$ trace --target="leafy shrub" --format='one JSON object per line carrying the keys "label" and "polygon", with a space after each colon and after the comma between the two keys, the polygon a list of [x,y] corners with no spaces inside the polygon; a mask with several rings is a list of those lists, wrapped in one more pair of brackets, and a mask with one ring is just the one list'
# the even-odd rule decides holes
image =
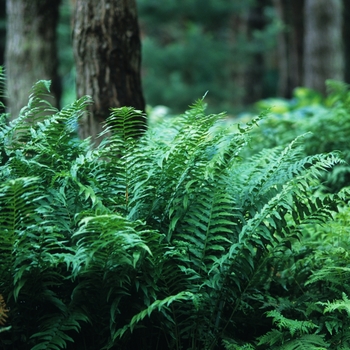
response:
{"label": "leafy shrub", "polygon": [[[10,310],[7,322],[12,327],[1,339],[3,349],[71,349],[216,349],[222,347],[251,349],[258,345],[257,336],[262,344],[273,344],[264,335],[272,331],[271,315],[278,327],[304,346],[325,342],[322,337],[306,337],[314,330],[313,323],[289,323],[289,317],[275,311],[280,300],[289,307],[291,315],[303,315],[301,308],[306,304],[294,305],[294,300],[301,299],[302,290],[295,287],[287,275],[279,280],[278,273],[288,271],[298,257],[292,245],[304,236],[305,228],[328,222],[337,208],[338,195],[320,195],[317,191],[319,174],[343,162],[334,153],[305,156],[302,150],[303,138],[299,138],[282,147],[267,149],[247,157],[242,156],[247,148],[249,136],[263,115],[244,125],[240,125],[235,132],[215,127],[226,114],[206,114],[204,102],[200,99],[183,115],[173,121],[167,121],[167,134],[162,126],[150,128],[141,140],[135,140],[133,120],[142,113],[127,107],[113,109],[101,136],[105,140],[96,148],[91,147],[89,140],[79,140],[75,134],[76,126],[89,100],[86,96],[58,112],[39,98],[46,90],[47,82],[39,82],[34,88],[28,105],[17,120],[1,126],[0,209],[1,242],[0,289]],[[296,276],[303,274],[303,266],[298,266]]]}

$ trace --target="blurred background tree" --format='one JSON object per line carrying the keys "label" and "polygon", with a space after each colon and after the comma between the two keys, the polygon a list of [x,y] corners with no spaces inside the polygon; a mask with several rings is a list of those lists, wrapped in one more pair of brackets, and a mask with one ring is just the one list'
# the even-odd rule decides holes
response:
{"label": "blurred background tree", "polygon": [[[170,107],[173,113],[182,112],[189,104],[209,91],[206,99],[210,109],[215,111],[226,110],[232,114],[245,110],[254,102],[262,98],[277,96],[291,98],[295,87],[305,85],[324,91],[324,79],[344,77],[346,82],[350,81],[350,41],[346,39],[350,36],[350,2],[343,0],[322,1],[314,0],[249,0],[245,1],[209,0],[137,0],[139,21],[142,41],[142,72],[143,90],[146,101],[149,106],[164,105]],[[59,61],[59,71],[63,87],[61,102],[65,104],[75,99],[75,67],[72,48],[71,11],[68,0],[61,0],[57,45]],[[322,58],[312,43],[329,49],[328,67],[346,57],[337,72],[324,68],[316,69]],[[0,20],[0,46],[4,44],[4,33],[5,13],[1,12]],[[322,19],[324,14],[328,16],[327,27],[315,25],[318,16]],[[308,73],[318,77],[320,82],[317,86],[309,83]],[[5,0],[0,0],[0,10],[4,8]],[[324,31],[332,32],[334,36],[326,35]],[[309,8],[312,3],[317,7],[313,10]],[[0,47],[0,59],[2,54]]]}
{"label": "blurred background tree", "polygon": [[52,104],[58,107],[61,95],[61,81],[58,75],[58,64],[56,32],[59,15],[59,10],[60,0],[53,0],[49,1],[35,0],[30,1],[22,0],[6,0],[7,24],[6,28],[7,32],[5,63],[8,78],[7,86],[9,98],[7,106],[13,118],[17,117],[22,107],[27,104],[28,93],[34,82],[43,79],[52,81],[51,89],[53,97]]}
{"label": "blurred background tree", "polygon": [[342,0],[305,0],[304,17],[305,21],[304,48],[304,77],[303,86],[320,91],[325,95],[326,91],[325,80],[330,78],[343,81],[345,71],[342,33],[343,27],[343,5]]}
{"label": "blurred background tree", "polygon": [[276,45],[276,37],[280,27],[269,1],[257,1],[193,0],[138,0],[140,21],[143,38],[143,83],[147,103],[171,106],[175,112],[180,112],[195,99],[202,96],[209,90],[207,100],[210,106],[217,109],[235,110],[260,98],[275,94],[275,68],[271,63],[274,58],[269,54]]}

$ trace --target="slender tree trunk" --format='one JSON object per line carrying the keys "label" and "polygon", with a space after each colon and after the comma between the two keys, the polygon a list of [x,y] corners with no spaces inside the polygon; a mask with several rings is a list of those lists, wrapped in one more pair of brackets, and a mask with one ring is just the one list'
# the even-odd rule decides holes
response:
{"label": "slender tree trunk", "polygon": [[77,96],[90,95],[94,102],[88,114],[81,124],[80,133],[83,138],[90,136],[94,138],[102,129],[102,124],[109,115],[111,107],[129,106],[141,110],[145,110],[145,104],[142,92],[140,72],[141,52],[141,47],[135,0],[75,0],[75,8],[73,38],[73,42],[77,73]]}
{"label": "slender tree trunk", "polygon": [[302,67],[303,61],[303,38],[304,34],[303,17],[304,0],[273,0],[273,3],[279,18],[282,22],[285,28],[279,35],[278,42],[278,49],[277,53],[278,57],[278,70],[279,74],[278,91],[279,96],[290,98],[292,95],[294,88],[303,84],[303,71]]}
{"label": "slender tree trunk", "polygon": [[[350,2],[347,0],[343,0],[343,8],[344,6],[343,14],[344,12],[343,21],[344,26],[343,33],[343,38],[350,38]],[[343,45],[344,43],[344,52],[345,70],[344,74],[345,76],[345,80],[348,84],[350,81],[350,44],[349,40],[344,40]]]}
{"label": "slender tree trunk", "polygon": [[[243,101],[243,105],[249,105],[261,99],[263,95],[263,82],[263,75],[264,65],[265,65],[263,52],[259,51],[253,53],[251,58],[252,62],[249,66],[245,68],[245,95]],[[264,29],[265,23],[266,25],[263,11],[265,3],[264,1],[260,1],[260,2],[250,9],[247,22],[248,30],[248,38],[251,40],[255,31],[260,31]]]}
{"label": "slender tree trunk", "polygon": [[52,83],[51,88],[54,98],[53,104],[58,107],[61,91],[61,86],[57,71],[58,67],[56,40],[56,29],[59,13],[59,8],[60,0],[7,0],[6,4],[7,14],[7,32],[5,65],[7,78],[7,82],[8,108],[12,118],[16,118],[19,114],[21,108],[27,104],[29,92],[34,83],[40,80],[51,80]]}
{"label": "slender tree trunk", "polygon": [[342,4],[342,0],[305,0],[305,10],[304,14],[305,22],[304,53],[304,86],[315,89],[325,94],[326,90],[325,81],[328,79],[344,80],[344,57],[342,38],[342,27],[343,21]]}

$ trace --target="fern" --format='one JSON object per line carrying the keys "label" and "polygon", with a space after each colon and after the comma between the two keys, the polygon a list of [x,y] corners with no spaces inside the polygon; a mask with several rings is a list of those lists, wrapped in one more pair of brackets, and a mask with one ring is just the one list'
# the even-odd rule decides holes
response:
{"label": "fern", "polygon": [[267,313],[267,316],[273,318],[273,322],[277,327],[279,329],[274,329],[263,336],[260,337],[258,345],[264,345],[266,344],[270,346],[274,349],[285,350],[324,349],[329,348],[323,337],[317,334],[309,334],[318,326],[309,320],[302,321],[289,319],[285,317],[278,311],[274,310]]}
{"label": "fern", "polygon": [[149,306],[147,308],[136,315],[134,315],[129,324],[121,329],[118,330],[113,338],[122,337],[125,332],[129,329],[132,331],[137,324],[147,316],[150,316],[153,311],[157,309],[160,313],[165,309],[169,309],[170,304],[176,301],[190,300],[194,297],[191,293],[187,292],[181,292],[176,295],[169,296],[163,300],[156,300]]}
{"label": "fern", "polygon": [[66,331],[69,330],[69,331],[73,330],[77,332],[80,330],[81,326],[79,322],[86,322],[90,320],[83,314],[82,310],[76,310],[67,314],[61,313],[57,315],[48,315],[42,319],[43,329],[39,332],[32,335],[31,339],[37,340],[40,342],[30,349],[35,350],[41,350],[52,349],[54,350],[59,349],[66,348],[67,344],[67,341],[74,342],[74,339],[68,335],[67,335]]}
{"label": "fern", "polygon": [[295,339],[279,347],[278,349],[283,350],[325,350],[330,347],[323,340],[321,336],[317,335],[309,334],[311,335],[304,335],[301,337],[297,339]]}
{"label": "fern", "polygon": [[235,342],[231,340],[228,340],[224,339],[223,342],[223,344],[226,350],[253,350],[256,348],[252,345],[248,344],[240,345]]}
{"label": "fern", "polygon": [[306,334],[310,331],[318,327],[317,326],[317,325],[309,321],[304,321],[292,320],[285,317],[278,312],[279,311],[274,310],[267,313],[267,316],[273,318],[273,323],[277,325],[277,326],[280,330],[287,329],[291,336],[293,336],[296,334]]}
{"label": "fern", "polygon": [[[310,274],[307,263],[317,268],[312,244],[297,252],[298,243],[332,218],[339,202],[345,199],[347,194],[321,195],[319,177],[342,161],[336,153],[305,156],[302,146],[308,139],[304,135],[285,145],[250,155],[249,142],[252,133],[265,115],[261,115],[246,125],[223,126],[224,113],[206,115],[204,99],[199,100],[183,115],[166,123],[169,132],[158,135],[156,127],[145,132],[145,115],[130,107],[113,109],[100,138],[105,139],[93,149],[88,140],[78,140],[75,128],[91,99],[84,97],[59,112],[41,100],[48,83],[40,82],[34,88],[28,105],[17,120],[1,126],[0,211],[2,265],[0,285],[2,293],[8,296],[8,306],[11,310],[11,330],[4,333],[16,348],[53,349],[73,348],[102,349],[125,348],[214,349],[223,344],[226,348],[247,349],[263,347],[298,349],[324,347],[341,339],[346,344],[346,332],[338,339],[328,332],[324,340],[315,330],[336,330],[334,312],[323,314],[320,322],[315,321],[325,305],[317,304],[318,286],[320,280],[309,280],[313,298],[302,291]],[[276,327],[272,328],[265,311],[275,318]],[[136,131],[142,122],[143,135]],[[298,278],[299,286],[295,288],[294,277]]]}

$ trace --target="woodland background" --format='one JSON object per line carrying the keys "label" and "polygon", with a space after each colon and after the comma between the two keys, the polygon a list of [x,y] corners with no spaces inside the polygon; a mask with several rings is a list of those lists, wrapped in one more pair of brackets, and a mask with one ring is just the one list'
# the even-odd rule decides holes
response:
{"label": "woodland background", "polygon": [[[196,99],[209,90],[208,98],[209,108],[216,111],[226,110],[235,114],[244,110],[260,99],[276,96],[291,99],[294,87],[303,86],[325,93],[325,79],[341,80],[346,82],[350,80],[350,57],[349,31],[350,5],[348,1],[334,0],[329,1],[279,0],[220,1],[172,0],[163,1],[151,0],[138,0],[137,4],[142,43],[142,82],[146,103],[151,106],[160,105],[168,106],[175,113],[181,112]],[[67,0],[62,0],[60,7],[57,48],[59,57],[59,79],[53,89],[58,93],[62,106],[75,99],[75,72],[71,38],[71,3]],[[0,38],[0,64],[4,63],[6,32],[6,0],[0,0],[1,27]],[[31,86],[39,77],[34,81],[23,83],[24,87]],[[18,76],[19,83],[25,78]],[[24,106],[26,101],[17,101]]]}

